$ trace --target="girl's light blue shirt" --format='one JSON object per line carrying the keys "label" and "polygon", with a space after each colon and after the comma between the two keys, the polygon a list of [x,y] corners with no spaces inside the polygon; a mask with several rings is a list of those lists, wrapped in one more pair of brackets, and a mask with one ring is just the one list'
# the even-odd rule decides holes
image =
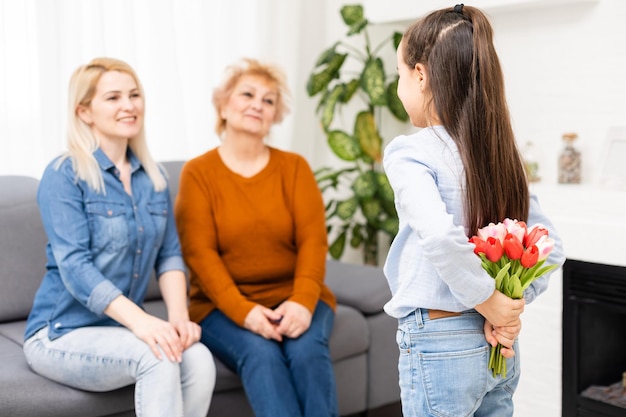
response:
{"label": "girl's light blue shirt", "polygon": [[[399,232],[393,241],[384,266],[384,271],[392,293],[392,298],[385,306],[385,311],[391,316],[401,319],[418,308],[438,309],[457,312],[467,310],[487,300],[495,289],[494,280],[482,268],[480,258],[473,253],[474,245],[468,242],[467,229],[464,225],[464,210],[462,199],[464,184],[464,169],[455,143],[441,125],[422,129],[415,134],[396,137],[385,149],[383,162],[385,170],[395,194],[395,203],[399,218]],[[531,195],[528,225],[542,224],[548,229],[550,237],[555,239],[555,246],[545,264],[562,265],[565,259],[561,241],[551,222],[541,211],[536,196]],[[524,297],[528,303],[547,288],[549,273],[535,280],[525,292]]]}
{"label": "girl's light blue shirt", "polygon": [[142,305],[152,273],[158,277],[167,270],[185,270],[178,238],[168,189],[157,192],[139,161],[130,150],[132,196],[126,193],[115,166],[99,148],[94,154],[103,175],[106,193],[97,193],[84,181],[77,179],[70,159],[65,159],[57,169],[55,160],[45,169],[38,191],[38,199],[43,225],[48,237],[47,253],[47,271],[36,294],[25,332],[25,340],[45,326],[49,326],[49,337],[54,339],[76,328],[87,326],[120,326],[103,312],[118,295],[124,295],[137,304]]}

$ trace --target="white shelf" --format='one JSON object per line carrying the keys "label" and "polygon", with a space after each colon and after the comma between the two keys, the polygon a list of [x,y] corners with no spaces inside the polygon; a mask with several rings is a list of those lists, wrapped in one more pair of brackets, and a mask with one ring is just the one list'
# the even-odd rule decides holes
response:
{"label": "white shelf", "polygon": [[601,0],[474,0],[470,1],[456,0],[364,0],[362,1],[367,19],[373,23],[394,23],[408,21],[412,21],[423,16],[430,11],[453,6],[458,3],[462,3],[476,7],[484,11],[490,15],[540,8],[551,7],[563,7],[567,5],[579,3],[594,3]]}

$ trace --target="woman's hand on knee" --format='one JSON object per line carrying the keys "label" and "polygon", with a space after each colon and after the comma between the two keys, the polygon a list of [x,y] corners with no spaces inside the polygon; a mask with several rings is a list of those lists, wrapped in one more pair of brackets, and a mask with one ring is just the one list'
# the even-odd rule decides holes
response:
{"label": "woman's hand on knee", "polygon": [[282,335],[277,330],[278,323],[280,323],[282,318],[280,314],[271,309],[265,307],[258,304],[250,310],[244,321],[244,328],[245,328],[267,339],[272,339],[278,341],[282,341]]}
{"label": "woman's hand on knee", "polygon": [[147,343],[157,358],[162,359],[161,351],[165,354],[168,359],[173,362],[181,362],[184,348],[178,333],[174,326],[168,322],[157,317],[146,314],[144,318],[138,320],[131,330],[140,339]]}
{"label": "woman's hand on knee", "polygon": [[310,326],[312,318],[312,314],[305,306],[293,301],[285,301],[278,306],[274,311],[282,316],[282,319],[277,328],[278,332],[290,338],[296,338],[303,334]]}

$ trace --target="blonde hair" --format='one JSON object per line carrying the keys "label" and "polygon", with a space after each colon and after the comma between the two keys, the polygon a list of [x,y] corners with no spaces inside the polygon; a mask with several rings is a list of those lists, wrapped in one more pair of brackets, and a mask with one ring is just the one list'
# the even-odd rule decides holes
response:
{"label": "blonde hair", "polygon": [[[126,63],[118,59],[102,57],[93,59],[89,64],[78,67],[72,75],[69,83],[68,106],[67,152],[60,158],[56,166],[59,167],[66,158],[70,158],[77,178],[84,181],[97,192],[105,193],[104,181],[98,163],[93,154],[99,147],[99,140],[93,133],[91,127],[78,116],[78,108],[82,106],[86,107],[90,106],[96,91],[98,82],[103,74],[110,71],[117,71],[128,74],[135,80],[142,97],[145,97],[143,88],[134,70]],[[153,184],[156,191],[163,191],[166,187],[166,180],[156,162],[152,159],[147,146],[144,128],[141,132],[129,142],[129,146],[139,160]]]}
{"label": "blonde hair", "polygon": [[226,104],[239,80],[243,76],[250,75],[262,77],[276,85],[278,92],[278,97],[276,101],[276,112],[273,123],[280,123],[290,111],[289,102],[291,95],[286,82],[286,77],[283,71],[275,65],[262,63],[256,59],[248,58],[244,58],[239,62],[226,67],[224,79],[218,87],[214,89],[212,101],[216,111],[217,118],[215,130],[220,137],[225,130],[227,122],[221,115],[221,110]]}

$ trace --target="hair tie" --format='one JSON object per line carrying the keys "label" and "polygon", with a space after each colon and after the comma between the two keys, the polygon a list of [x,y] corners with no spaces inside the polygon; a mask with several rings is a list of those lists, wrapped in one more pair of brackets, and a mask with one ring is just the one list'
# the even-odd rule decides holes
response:
{"label": "hair tie", "polygon": [[462,10],[464,6],[464,4],[458,4],[454,6],[454,10],[452,10],[456,13],[463,14]]}

